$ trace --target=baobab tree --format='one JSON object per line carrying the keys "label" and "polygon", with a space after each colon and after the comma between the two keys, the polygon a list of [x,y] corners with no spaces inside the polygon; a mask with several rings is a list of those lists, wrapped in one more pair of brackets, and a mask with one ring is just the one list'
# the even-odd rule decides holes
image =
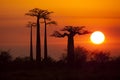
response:
{"label": "baobab tree", "polygon": [[89,31],[84,29],[86,27],[82,26],[78,27],[80,26],[66,26],[60,31],[64,31],[64,33],[63,34],[58,31],[55,31],[51,36],[57,37],[60,38],[64,38],[66,35],[68,39],[67,43],[68,41],[67,46],[67,60],[68,64],[72,64],[74,61],[74,39],[75,35],[78,35],[76,34],[80,35],[84,35],[90,33]]}
{"label": "baobab tree", "polygon": [[36,26],[36,24],[32,22],[28,22],[27,27],[31,28],[30,29],[30,60],[33,61],[33,50],[32,37],[32,28]]}
{"label": "baobab tree", "polygon": [[42,13],[42,17],[44,21],[43,24],[44,22],[44,59],[46,62],[47,58],[47,53],[48,55],[47,50],[47,21],[50,21],[51,20],[50,15],[50,14],[54,12],[48,12],[50,11],[46,10],[45,10],[43,15]]}
{"label": "baobab tree", "polygon": [[44,23],[44,60],[46,61],[48,56],[48,52],[46,51],[48,51],[47,46],[47,25],[51,25],[52,24],[56,25],[57,23],[55,21],[51,21],[50,14],[54,12],[47,11],[49,10],[44,10],[43,14],[40,16],[43,18],[43,22],[40,23]]}
{"label": "baobab tree", "polygon": [[56,25],[58,24],[54,21],[48,21],[48,22],[44,20],[45,22],[43,23],[45,23],[44,36],[44,60],[47,61],[48,55],[47,40],[47,25]]}
{"label": "baobab tree", "polygon": [[36,61],[39,62],[41,61],[41,45],[40,32],[40,22],[39,22],[42,17],[42,16],[44,13],[46,11],[38,8],[33,8],[35,9],[29,10],[29,12],[24,15],[32,16],[37,18],[37,25],[36,29],[37,27],[36,40]]}
{"label": "baobab tree", "polygon": [[55,21],[51,21],[50,14],[54,12],[50,12],[46,10],[43,15],[44,23],[45,27],[44,25],[45,29],[44,27],[44,60],[46,61],[48,56],[48,52],[46,51],[48,51],[47,46],[47,25],[51,25],[52,24],[56,25],[57,23]]}

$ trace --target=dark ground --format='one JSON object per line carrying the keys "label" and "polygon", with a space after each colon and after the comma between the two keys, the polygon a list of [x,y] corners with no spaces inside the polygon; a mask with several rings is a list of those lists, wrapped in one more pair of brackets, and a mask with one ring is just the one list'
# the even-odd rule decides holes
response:
{"label": "dark ground", "polygon": [[45,65],[29,64],[14,64],[0,65],[0,80],[120,80],[120,64],[116,63],[99,64],[95,64],[89,63],[82,66],[78,65],[71,66],[73,67],[64,64],[58,65],[59,64]]}

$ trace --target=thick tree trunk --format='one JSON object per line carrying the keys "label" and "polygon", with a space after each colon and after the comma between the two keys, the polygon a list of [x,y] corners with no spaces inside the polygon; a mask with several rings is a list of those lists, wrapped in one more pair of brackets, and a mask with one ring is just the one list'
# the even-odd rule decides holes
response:
{"label": "thick tree trunk", "polygon": [[48,56],[47,51],[47,31],[46,27],[47,29],[46,19],[44,19],[45,26],[44,33],[44,60],[46,61]]}
{"label": "thick tree trunk", "polygon": [[33,61],[33,51],[32,38],[32,24],[30,27],[30,60]]}
{"label": "thick tree trunk", "polygon": [[39,62],[41,61],[41,47],[40,34],[40,28],[39,17],[37,17],[37,30],[36,43],[36,61]]}
{"label": "thick tree trunk", "polygon": [[73,36],[68,36],[68,55],[67,53],[68,64],[72,64],[74,61],[74,41]]}

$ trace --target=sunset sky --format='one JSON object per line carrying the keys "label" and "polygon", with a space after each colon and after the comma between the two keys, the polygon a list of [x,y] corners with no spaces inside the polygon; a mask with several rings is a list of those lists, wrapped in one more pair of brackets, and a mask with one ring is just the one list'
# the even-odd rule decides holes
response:
{"label": "sunset sky", "polygon": [[[57,39],[49,36],[54,30],[58,30],[62,28],[66,25],[81,26],[86,26],[86,30],[87,29],[91,31],[101,31],[105,34],[106,38],[105,42],[104,43],[100,45],[96,45],[90,42],[89,38],[90,34],[88,35],[80,36],[76,36],[75,39],[75,45],[83,46],[90,49],[90,48],[94,50],[94,49],[107,50],[111,52],[113,56],[114,55],[120,55],[120,40],[119,36],[120,32],[120,0],[1,0],[0,5],[0,49],[13,49],[13,53],[18,55],[16,56],[19,56],[25,53],[29,47],[25,50],[24,48],[23,52],[19,53],[20,49],[15,47],[22,46],[29,46],[29,30],[26,26],[27,22],[30,21],[35,21],[35,18],[32,18],[28,16],[25,16],[25,13],[34,8],[46,9],[54,12],[51,16],[52,19],[56,21],[57,21],[58,25],[56,26],[50,26],[46,29],[48,29],[48,40],[49,50],[51,54],[53,49],[54,51],[55,46],[57,45],[58,49],[59,47],[58,51],[64,51],[64,49],[65,48],[66,48],[66,38],[64,39]],[[41,26],[42,42],[43,44],[43,32],[44,28],[45,27]],[[34,46],[35,44],[35,28],[34,31],[34,35],[33,33],[34,39]],[[59,54],[52,54],[54,57],[58,55]],[[24,54],[27,55],[29,55],[29,53]],[[60,49],[61,46],[65,46],[63,47]],[[57,52],[53,52],[54,53],[58,52],[56,51]],[[52,44],[52,48],[51,46]]]}

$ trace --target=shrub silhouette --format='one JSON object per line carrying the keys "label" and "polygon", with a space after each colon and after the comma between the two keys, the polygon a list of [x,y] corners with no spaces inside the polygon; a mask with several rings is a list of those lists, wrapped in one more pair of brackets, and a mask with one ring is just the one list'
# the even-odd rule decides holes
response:
{"label": "shrub silhouette", "polygon": [[[77,65],[81,65],[87,62],[87,60],[89,52],[86,48],[82,47],[79,47],[79,46],[75,48],[74,53],[74,64]],[[66,64],[67,62],[67,56],[64,52],[64,54],[61,55],[63,56],[61,56],[59,61],[58,62],[62,64]]]}
{"label": "shrub silhouette", "polygon": [[31,63],[31,61],[30,57],[16,57],[13,62],[17,64],[22,64]]}
{"label": "shrub silhouette", "polygon": [[89,51],[83,47],[79,47],[79,46],[75,48],[75,62],[76,64],[80,64],[80,65],[86,62],[87,60],[87,56],[89,53]]}
{"label": "shrub silhouette", "polygon": [[56,59],[55,61],[52,57],[48,56],[47,59],[43,59],[42,62],[42,63],[47,65],[51,65],[56,63]]}
{"label": "shrub silhouette", "polygon": [[12,61],[12,57],[9,52],[10,51],[1,51],[0,54],[0,64],[4,64],[8,63]]}
{"label": "shrub silhouette", "polygon": [[59,61],[57,62],[61,64],[66,64],[67,62],[67,57],[66,53],[63,53],[61,56]]}
{"label": "shrub silhouette", "polygon": [[91,53],[92,55],[91,60],[99,63],[105,63],[109,61],[110,59],[110,53],[108,52],[99,51],[95,51]]}

